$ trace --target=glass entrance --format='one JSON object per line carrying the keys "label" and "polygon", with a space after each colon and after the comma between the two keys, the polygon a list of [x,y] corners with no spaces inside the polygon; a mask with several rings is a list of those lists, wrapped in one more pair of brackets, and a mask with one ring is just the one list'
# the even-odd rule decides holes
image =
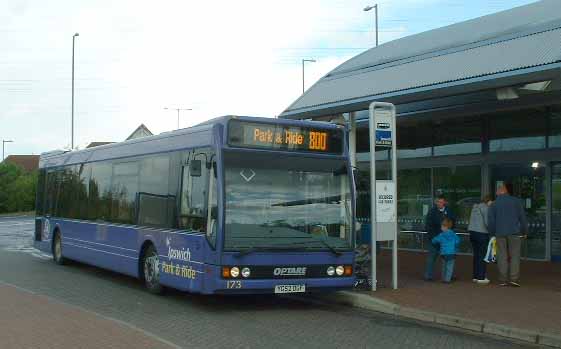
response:
{"label": "glass entrance", "polygon": [[555,261],[561,262],[561,164],[557,163],[552,165],[552,181],[551,185],[552,191],[552,205],[551,228],[551,252],[552,260]]}
{"label": "glass entrance", "polygon": [[[514,192],[512,194],[522,200],[528,218],[529,226],[528,239],[523,241],[521,253],[523,257],[537,259],[546,259],[546,216],[547,210],[545,180],[545,164],[536,162],[524,164],[507,164],[495,165],[491,167],[491,185],[490,189],[494,194],[498,186],[503,183],[508,182],[512,183]],[[561,166],[559,188],[561,189]],[[557,206],[561,209],[561,205]]]}

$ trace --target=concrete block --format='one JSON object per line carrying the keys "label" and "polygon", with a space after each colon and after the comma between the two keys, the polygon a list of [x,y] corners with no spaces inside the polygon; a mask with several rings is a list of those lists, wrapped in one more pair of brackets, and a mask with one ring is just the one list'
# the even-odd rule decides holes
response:
{"label": "concrete block", "polygon": [[483,328],[483,322],[481,321],[467,319],[453,316],[437,314],[435,318],[436,323],[448,326],[455,327],[478,332],[482,332]]}
{"label": "concrete block", "polygon": [[423,311],[412,308],[405,307],[401,307],[398,311],[396,315],[401,316],[408,318],[413,319],[420,321],[433,323],[436,322],[436,314],[431,312]]}
{"label": "concrete block", "polygon": [[548,333],[539,333],[538,336],[538,344],[557,348],[561,348],[561,335],[554,334]]}
{"label": "concrete block", "polygon": [[486,333],[519,340],[532,343],[538,343],[538,333],[534,331],[525,330],[503,325],[496,324],[492,323],[486,323],[483,328],[483,332]]}
{"label": "concrete block", "polygon": [[367,294],[363,294],[351,292],[340,292],[345,294],[345,296],[351,303],[354,306],[362,309],[379,312],[392,315],[396,315],[399,308],[400,307],[396,304],[382,300]]}

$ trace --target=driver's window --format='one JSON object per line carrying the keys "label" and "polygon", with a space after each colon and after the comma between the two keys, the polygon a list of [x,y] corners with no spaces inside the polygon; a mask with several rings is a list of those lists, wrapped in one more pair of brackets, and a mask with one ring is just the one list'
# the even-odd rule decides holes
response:
{"label": "driver's window", "polygon": [[193,151],[189,157],[189,162],[182,167],[182,175],[181,204],[179,222],[180,228],[192,231],[206,232],[207,228],[207,208],[209,176],[210,170],[207,165],[210,159],[208,151]]}

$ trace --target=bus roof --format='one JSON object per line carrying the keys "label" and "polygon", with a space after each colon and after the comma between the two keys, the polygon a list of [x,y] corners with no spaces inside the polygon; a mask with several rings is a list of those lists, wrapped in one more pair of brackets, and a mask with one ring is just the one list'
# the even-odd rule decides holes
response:
{"label": "bus roof", "polygon": [[229,120],[234,119],[257,122],[263,122],[297,126],[319,127],[329,129],[341,127],[334,124],[324,122],[266,118],[260,117],[236,116],[230,115],[215,118],[191,127],[177,130],[164,132],[160,134],[100,146],[76,151],[57,150],[45,152],[40,155],[39,168],[44,168],[121,158],[193,148],[211,146],[213,142],[212,135],[212,129],[217,125],[226,125]]}

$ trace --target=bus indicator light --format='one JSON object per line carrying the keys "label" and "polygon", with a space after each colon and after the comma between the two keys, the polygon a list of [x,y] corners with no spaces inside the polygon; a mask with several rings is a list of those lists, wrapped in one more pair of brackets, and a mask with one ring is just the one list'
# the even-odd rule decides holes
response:
{"label": "bus indicator light", "polygon": [[223,267],[222,270],[222,274],[223,278],[230,278],[230,268],[228,267]]}

